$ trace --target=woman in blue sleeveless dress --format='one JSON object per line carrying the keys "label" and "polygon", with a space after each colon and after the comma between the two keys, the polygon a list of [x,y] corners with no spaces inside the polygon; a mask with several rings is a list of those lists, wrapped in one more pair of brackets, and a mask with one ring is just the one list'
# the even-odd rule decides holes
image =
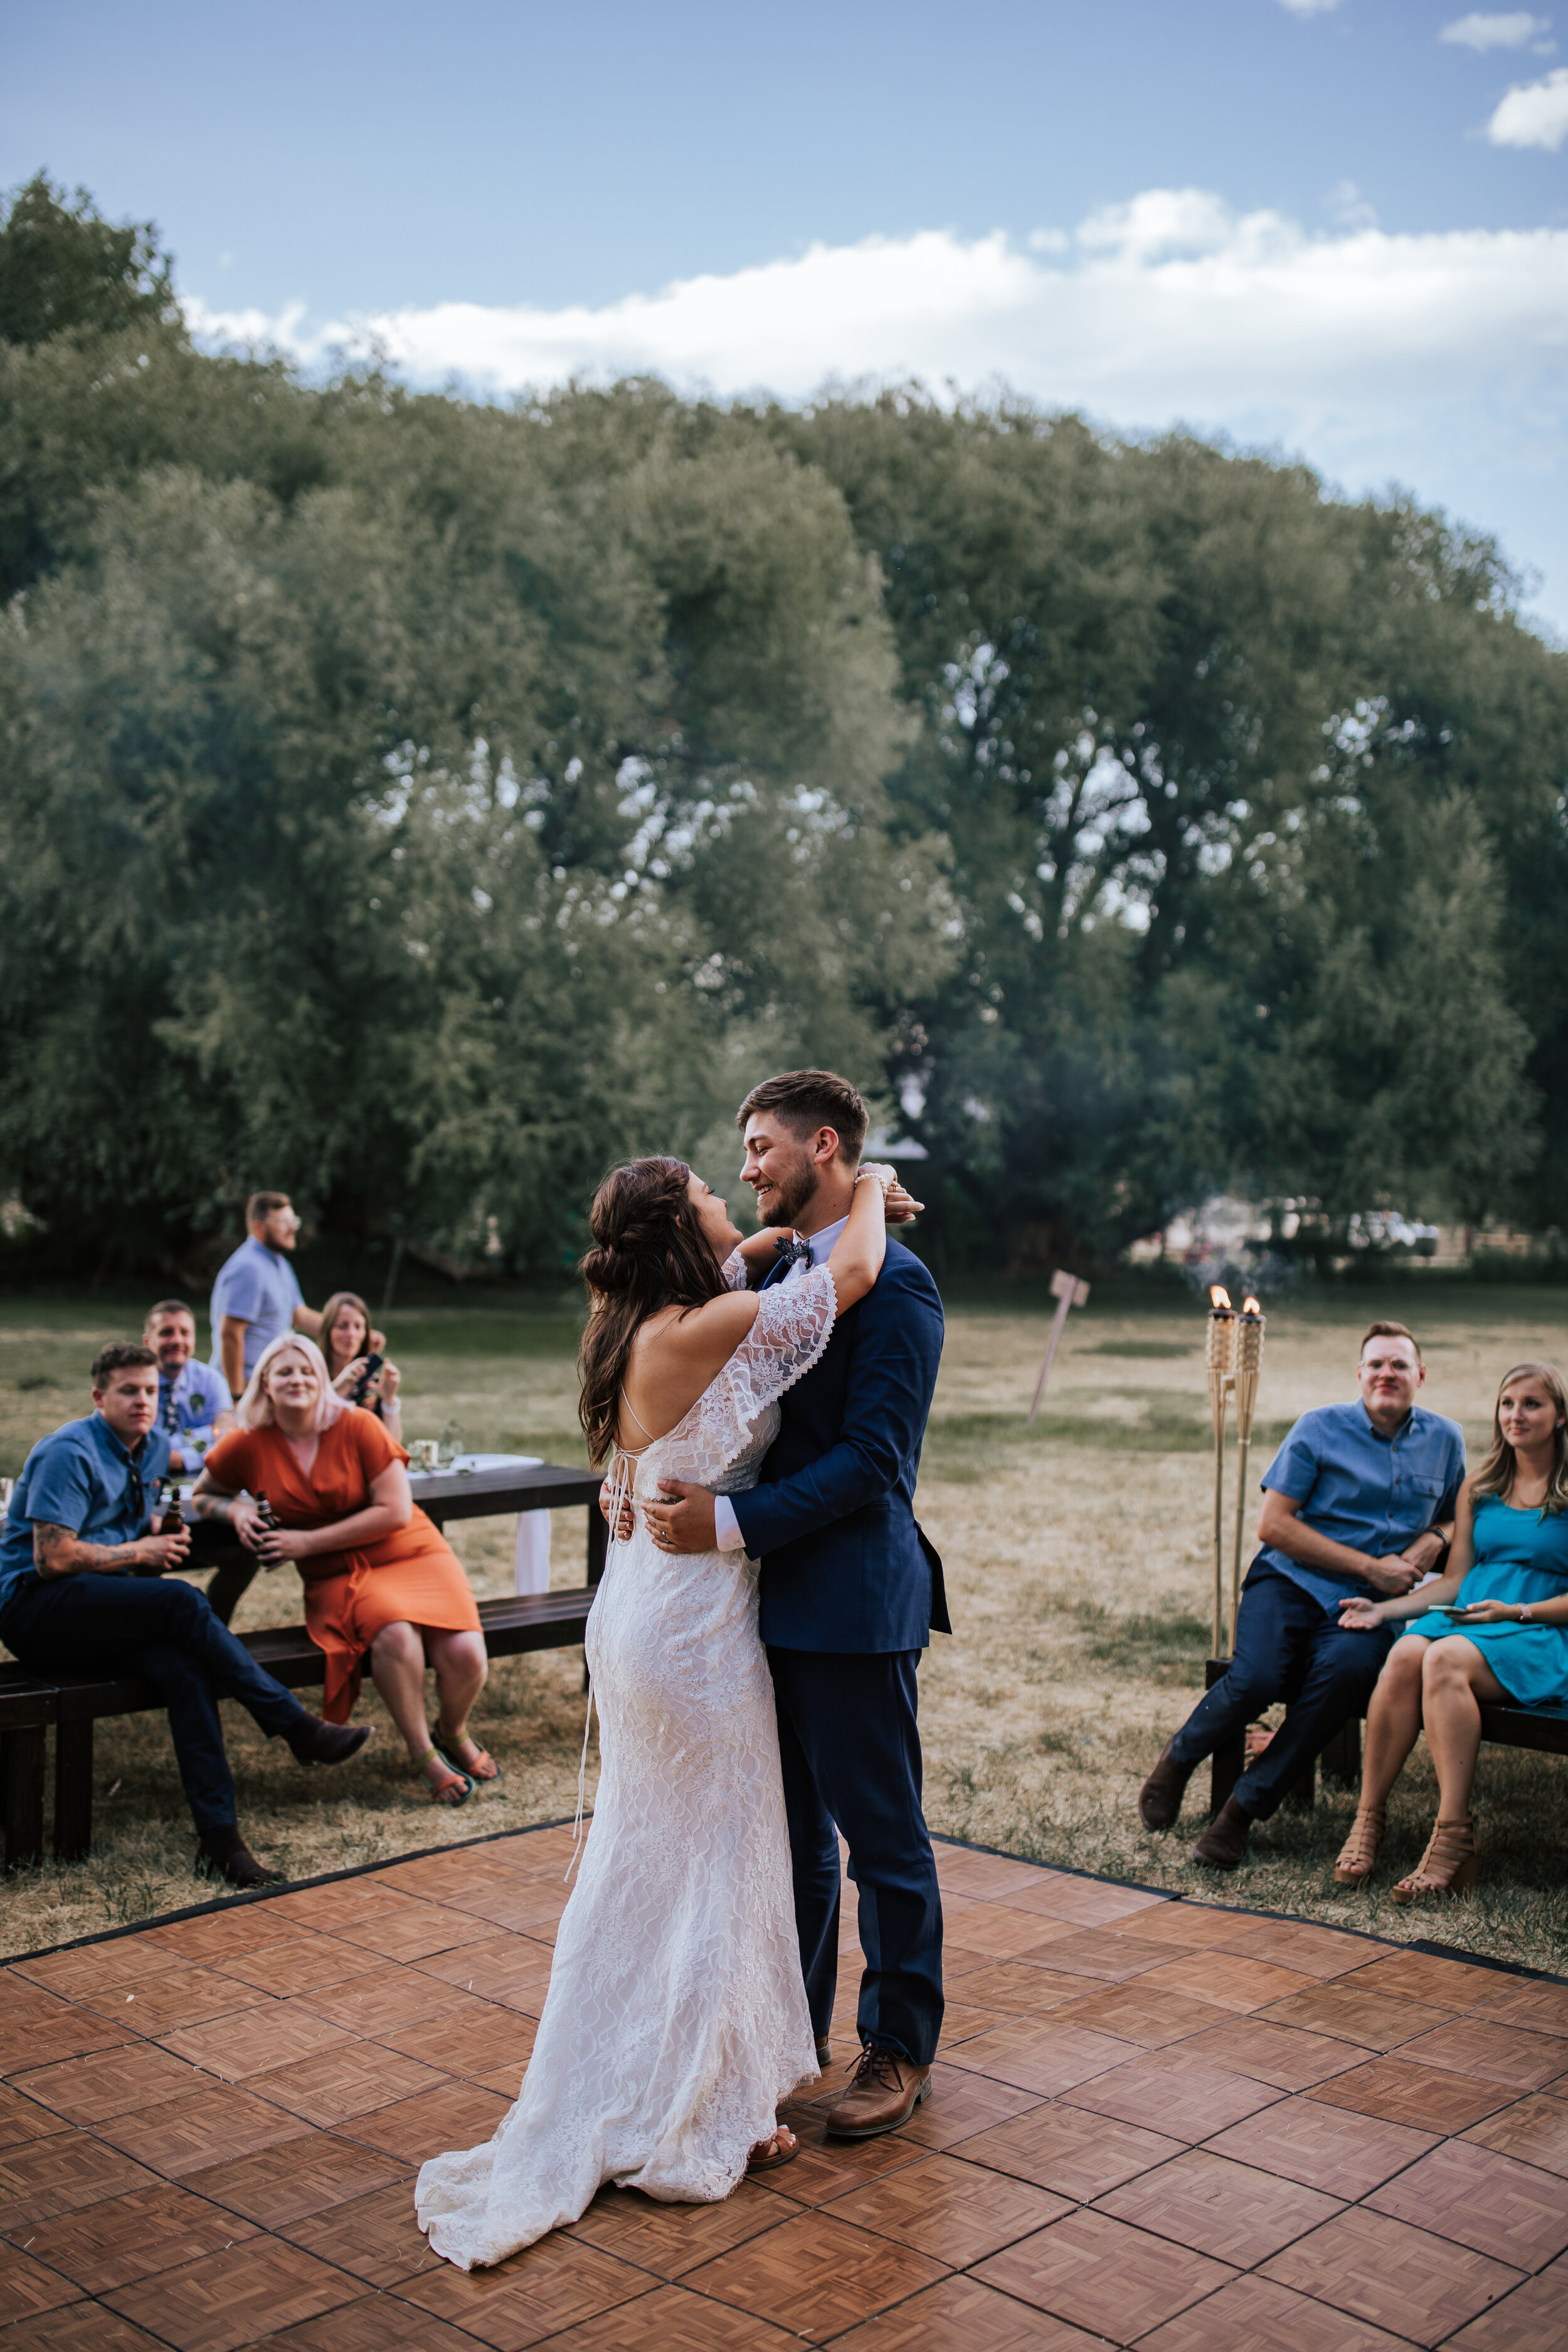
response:
{"label": "woman in blue sleeveless dress", "polygon": [[1406,1904],[1466,1891],[1476,1883],[1480,1857],[1469,1806],[1480,1738],[1480,1705],[1508,1699],[1525,1706],[1568,1698],[1568,1388],[1554,1367],[1531,1361],[1510,1370],[1499,1390],[1491,1450],[1460,1491],[1448,1567],[1439,1580],[1400,1599],[1342,1601],[1342,1623],[1358,1629],[1404,1622],[1403,1634],[1389,1654],[1369,1706],[1361,1798],[1352,1832],[1334,1868],[1337,1882],[1354,1885],[1370,1878],[1383,1832],[1387,1795],[1424,1726],[1439,1784],[1438,1819],[1422,1861],[1391,1893],[1395,1903]]}

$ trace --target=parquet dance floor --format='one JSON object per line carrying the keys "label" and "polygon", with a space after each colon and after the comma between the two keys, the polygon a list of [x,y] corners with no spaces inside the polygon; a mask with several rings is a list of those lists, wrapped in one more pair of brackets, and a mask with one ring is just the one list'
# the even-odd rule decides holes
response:
{"label": "parquet dance floor", "polygon": [[[717,2206],[668,2207],[608,2189],[576,2226],[489,2273],[464,2276],[431,2258],[412,2218],[411,2179],[425,2156],[485,2136],[513,2097],[543,1998],[570,1837],[554,1829],[524,1833],[5,1967],[0,1983],[0,2352],[221,2352],[263,2343],[300,2352],[509,2352],[548,2342],[555,2352],[767,2352],[829,2341],[864,2352],[1080,2352],[1108,2345],[1156,2352],[1362,2352],[1411,2344],[1484,2352],[1565,2352],[1568,2326],[1568,1987],[942,1846],[950,2010],[934,2095],[906,2132],[861,2146],[824,2144],[821,2118],[846,2066],[785,2115],[805,2142],[798,2160]],[[856,1964],[851,1926],[838,2047],[849,2055]]]}

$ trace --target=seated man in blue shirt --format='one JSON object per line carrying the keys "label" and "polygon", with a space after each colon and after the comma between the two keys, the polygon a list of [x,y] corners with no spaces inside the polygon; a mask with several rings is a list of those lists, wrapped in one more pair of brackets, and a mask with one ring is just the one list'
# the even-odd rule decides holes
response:
{"label": "seated man in blue shirt", "polygon": [[1139,1796],[1139,1817],[1151,1831],[1174,1825],[1188,1779],[1199,1763],[1283,1697],[1285,1718],[1194,1849],[1194,1859],[1225,1870],[1243,1860],[1252,1821],[1268,1818],[1346,1720],[1363,1710],[1393,1638],[1391,1628],[1359,1634],[1340,1622],[1340,1603],[1352,1596],[1401,1596],[1436,1566],[1452,1535],[1452,1517],[1465,1468],[1462,1433],[1457,1423],[1420,1408],[1415,1401],[1426,1377],[1418,1345],[1404,1325],[1376,1321],[1363,1338],[1357,1374],[1360,1402],[1310,1411],[1298,1421],[1265,1475],[1258,1552],[1244,1584],[1230,1665],[1166,1748]]}
{"label": "seated man in blue shirt", "polygon": [[27,1671],[40,1677],[86,1674],[143,1678],[154,1685],[166,1704],[181,1779],[198,1831],[198,1864],[241,1887],[279,1882],[247,1849],[237,1826],[235,1791],[223,1744],[219,1696],[239,1700],[268,1737],[282,1737],[300,1763],[335,1763],[359,1750],[370,1728],[328,1726],[260,1668],[195,1586],[163,1572],[184,1564],[189,1536],[149,1533],[150,1489],[169,1464],[169,1440],[155,1428],[159,1389],[157,1359],[146,1346],[115,1342],[100,1350],[91,1368],[94,1412],[60,1428],[34,1446],[15,1487],[0,1537],[0,1637]]}
{"label": "seated man in blue shirt", "polygon": [[233,1425],[230,1391],[220,1371],[195,1360],[196,1328],[193,1310],[182,1301],[166,1299],[151,1309],[144,1325],[143,1341],[157,1356],[159,1381],[157,1426],[172,1444],[169,1468],[180,1475],[199,1472],[205,1454],[217,1436]]}

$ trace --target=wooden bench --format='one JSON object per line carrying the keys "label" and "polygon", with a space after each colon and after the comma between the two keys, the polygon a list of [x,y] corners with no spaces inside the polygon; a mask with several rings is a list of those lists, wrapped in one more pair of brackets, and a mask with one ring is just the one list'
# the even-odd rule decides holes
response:
{"label": "wooden bench", "polygon": [[[163,1709],[153,1686],[135,1677],[60,1676],[39,1682],[17,1665],[0,1665],[0,1769],[4,1771],[6,1868],[37,1864],[43,1856],[47,1732],[55,1734],[53,1852],[59,1861],[82,1860],[91,1845],[95,1722],[116,1716]],[[495,1516],[525,1509],[586,1507],[586,1583],[582,1587],[482,1601],[478,1605],[488,1653],[493,1658],[580,1644],[605,1558],[607,1533],[598,1507],[599,1475],[546,1464],[520,1470],[426,1475],[413,1479],[416,1499],[438,1527],[451,1517]],[[207,1597],[226,1624],[260,1568],[225,1524],[193,1520],[193,1566],[215,1565]],[[325,1660],[302,1624],[260,1630],[237,1636],[260,1664],[289,1688],[322,1683]]]}
{"label": "wooden bench", "polygon": [[[1568,1702],[1549,1706],[1530,1709],[1510,1703],[1481,1706],[1482,1743],[1568,1756]],[[1288,1792],[1285,1804],[1298,1810],[1309,1810],[1315,1804],[1318,1765],[1321,1765],[1325,1778],[1345,1787],[1359,1789],[1361,1778],[1361,1715],[1352,1717]],[[1215,1751],[1211,1760],[1211,1819],[1220,1811],[1245,1769],[1245,1732]],[[1211,1659],[1205,1662],[1205,1687],[1212,1687],[1226,1671],[1230,1661]]]}

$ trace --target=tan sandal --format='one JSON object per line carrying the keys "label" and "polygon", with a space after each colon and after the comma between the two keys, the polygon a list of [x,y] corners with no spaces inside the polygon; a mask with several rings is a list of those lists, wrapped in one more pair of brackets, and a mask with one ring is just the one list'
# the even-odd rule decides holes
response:
{"label": "tan sandal", "polygon": [[1385,1808],[1358,1806],[1349,1836],[1333,1867],[1336,1884],[1354,1886],[1366,1883],[1373,1874],[1385,1826]]}
{"label": "tan sandal", "polygon": [[[787,2126],[780,2126],[767,2140],[757,2144],[749,2156],[746,2169],[748,2175],[755,2175],[777,2168],[794,2160],[800,2151],[800,2140]],[[790,2143],[786,2148],[781,2144],[786,2137]]]}
{"label": "tan sandal", "polygon": [[1418,1867],[1391,1890],[1392,1901],[1402,1906],[1434,1898],[1460,1895],[1473,1888],[1479,1876],[1480,1853],[1472,1819],[1446,1822],[1437,1821]]}
{"label": "tan sandal", "polygon": [[[453,1768],[433,1744],[417,1761],[414,1768],[430,1792],[431,1801],[439,1806],[455,1807],[466,1803],[472,1793],[474,1783],[468,1775]],[[437,1760],[450,1776],[446,1781],[438,1784],[429,1781],[426,1769],[431,1760]]]}

